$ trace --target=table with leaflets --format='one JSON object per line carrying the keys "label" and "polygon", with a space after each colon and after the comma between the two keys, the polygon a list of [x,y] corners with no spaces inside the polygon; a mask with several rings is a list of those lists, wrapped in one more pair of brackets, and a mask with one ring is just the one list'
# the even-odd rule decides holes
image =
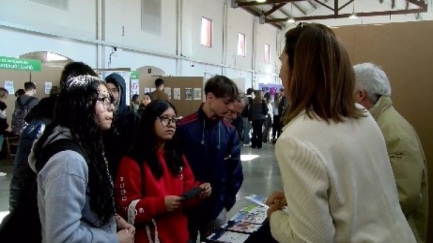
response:
{"label": "table with leaflets", "polygon": [[263,204],[265,199],[254,194],[245,198],[255,203],[245,207],[233,216],[228,222],[215,232],[206,238],[208,243],[220,243],[224,242],[237,243],[256,243],[261,242],[272,243],[277,242],[272,237],[270,231],[269,223],[267,219],[267,206]]}

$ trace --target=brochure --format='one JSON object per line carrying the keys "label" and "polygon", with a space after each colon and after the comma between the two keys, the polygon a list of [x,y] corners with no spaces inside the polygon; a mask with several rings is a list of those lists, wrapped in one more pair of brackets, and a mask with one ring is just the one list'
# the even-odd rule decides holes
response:
{"label": "brochure", "polygon": [[246,241],[250,235],[248,234],[239,233],[235,232],[221,230],[217,232],[212,234],[206,238],[211,242],[226,243],[242,243]]}
{"label": "brochure", "polygon": [[255,194],[251,194],[251,195],[245,197],[245,199],[249,200],[249,201],[254,203],[260,206],[262,206],[266,208],[270,208],[265,204],[267,198],[264,197],[260,195]]}
{"label": "brochure", "polygon": [[260,206],[254,205],[250,205],[241,210],[230,219],[230,221],[237,222],[244,222],[261,225],[266,219],[267,217],[267,208]]}
{"label": "brochure", "polygon": [[230,221],[221,227],[224,228],[222,229],[233,231],[242,233],[246,233],[250,234],[260,229],[261,225],[242,221],[240,222],[236,222]]}

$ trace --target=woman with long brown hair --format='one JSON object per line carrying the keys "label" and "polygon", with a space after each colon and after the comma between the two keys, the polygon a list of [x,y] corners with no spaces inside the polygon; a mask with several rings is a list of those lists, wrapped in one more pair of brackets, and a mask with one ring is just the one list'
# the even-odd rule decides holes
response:
{"label": "woman with long brown hair", "polygon": [[[377,124],[365,108],[355,103],[354,96],[355,81],[353,69],[348,54],[331,29],[321,24],[302,24],[288,31],[285,36],[286,41],[284,50],[280,57],[282,64],[280,76],[291,105],[288,111],[282,116],[286,125],[276,144],[276,155],[280,169],[284,188],[284,192],[276,192],[268,198],[270,226],[273,237],[280,242],[416,242],[400,208],[392,170],[387,154],[384,138]],[[287,210],[283,211],[282,207],[287,205]]]}

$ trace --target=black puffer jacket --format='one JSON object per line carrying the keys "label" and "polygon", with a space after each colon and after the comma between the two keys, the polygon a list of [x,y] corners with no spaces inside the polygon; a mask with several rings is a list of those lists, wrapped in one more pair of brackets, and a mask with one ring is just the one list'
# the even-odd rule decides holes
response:
{"label": "black puffer jacket", "polygon": [[28,193],[36,179],[36,174],[33,172],[28,163],[28,157],[32,148],[33,142],[43,133],[45,126],[51,122],[53,116],[55,104],[57,99],[57,95],[53,95],[49,97],[42,99],[28,114],[25,118],[28,125],[23,131],[20,138],[13,165],[12,178],[10,186],[9,201],[9,210],[12,211]]}

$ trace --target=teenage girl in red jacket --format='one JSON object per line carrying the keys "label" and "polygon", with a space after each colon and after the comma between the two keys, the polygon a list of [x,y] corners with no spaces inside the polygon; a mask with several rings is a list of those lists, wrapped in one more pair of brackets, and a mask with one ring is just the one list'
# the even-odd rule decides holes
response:
{"label": "teenage girl in red jacket", "polygon": [[[187,243],[189,238],[187,226],[187,218],[183,212],[183,207],[190,207],[200,202],[201,198],[209,197],[211,193],[211,188],[209,183],[196,182],[187,161],[181,151],[179,143],[174,135],[176,130],[176,111],[173,105],[165,101],[157,100],[150,103],[146,108],[141,121],[138,138],[131,153],[123,158],[119,166],[118,173],[115,183],[115,199],[119,214],[127,218],[129,222],[136,226],[135,243],[155,242],[174,243]],[[196,185],[204,189],[198,198],[184,201],[181,195]]]}

